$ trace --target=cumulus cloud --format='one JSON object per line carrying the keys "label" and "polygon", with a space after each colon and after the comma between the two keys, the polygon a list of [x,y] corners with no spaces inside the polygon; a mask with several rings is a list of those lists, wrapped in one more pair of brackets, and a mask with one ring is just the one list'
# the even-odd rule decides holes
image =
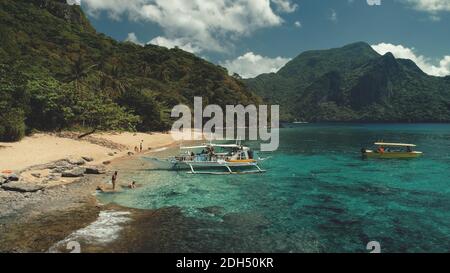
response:
{"label": "cumulus cloud", "polygon": [[72,5],[81,5],[81,0],[67,0],[67,4]]}
{"label": "cumulus cloud", "polygon": [[158,24],[163,29],[165,38],[172,41],[182,39],[189,42],[193,48],[200,48],[207,51],[226,52],[229,45],[222,41],[234,41],[241,36],[248,35],[259,29],[281,25],[284,21],[277,13],[286,13],[295,11],[298,7],[289,0],[211,0],[207,1],[199,0],[82,0],[87,12],[92,16],[97,16],[102,12],[106,12],[111,18],[119,20],[126,16],[131,20]]}
{"label": "cumulus cloud", "polygon": [[282,12],[291,13],[295,11],[298,7],[298,5],[294,3],[291,3],[290,0],[272,0],[278,11]]}
{"label": "cumulus cloud", "polygon": [[135,33],[128,33],[128,35],[126,39],[125,40],[125,41],[140,45],[142,46],[144,44],[140,42]]}
{"label": "cumulus cloud", "polygon": [[252,52],[249,52],[233,60],[227,60],[220,64],[227,68],[230,74],[236,73],[245,78],[251,78],[261,74],[266,73],[276,72],[286,64],[291,59],[281,57],[271,58],[258,55]]}
{"label": "cumulus cloud", "polygon": [[[149,41],[147,44],[151,44],[169,48],[170,49],[177,47],[184,50],[185,51],[193,53],[199,53],[203,50],[200,48],[196,47],[184,39],[168,39],[164,37],[158,36]],[[133,33],[128,33],[128,35],[125,41],[128,42],[143,46],[145,44],[144,43],[140,41],[136,34],[132,32]]]}
{"label": "cumulus cloud", "polygon": [[193,53],[199,53],[203,50],[202,49],[193,45],[185,39],[182,38],[178,39],[170,39],[163,37],[159,36],[148,42],[152,44],[169,48],[173,48],[177,47],[184,50],[185,51]]}
{"label": "cumulus cloud", "polygon": [[336,22],[338,21],[338,17],[337,13],[333,8],[331,11],[330,19],[332,22]]}
{"label": "cumulus cloud", "polygon": [[381,43],[376,45],[372,45],[372,48],[380,54],[383,55],[389,52],[391,52],[396,58],[409,59],[413,61],[426,73],[433,76],[441,76],[439,77],[450,75],[450,56],[445,56],[440,60],[438,65],[432,63],[430,59],[422,55],[417,54],[414,48],[409,48],[402,45],[396,45],[388,43]]}
{"label": "cumulus cloud", "polygon": [[413,7],[418,10],[434,13],[440,12],[443,11],[450,11],[450,1],[448,0],[401,0],[404,2],[411,5]]}
{"label": "cumulus cloud", "polygon": [[294,26],[298,27],[299,28],[303,27],[302,26],[301,22],[300,21],[296,21],[295,23],[294,21]]}

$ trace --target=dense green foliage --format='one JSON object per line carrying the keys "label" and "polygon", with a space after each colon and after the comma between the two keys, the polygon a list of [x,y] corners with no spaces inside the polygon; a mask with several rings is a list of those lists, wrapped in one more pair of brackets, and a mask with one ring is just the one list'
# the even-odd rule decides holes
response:
{"label": "dense green foliage", "polygon": [[381,56],[377,53],[366,43],[355,43],[342,48],[318,51],[311,51],[303,53],[291,61],[277,73],[265,74],[245,81],[258,94],[267,100],[281,105],[282,116],[283,120],[328,121],[402,122],[450,122],[450,84],[449,77],[443,78],[433,77],[425,74],[411,60],[397,59],[390,53]]}
{"label": "dense green foliage", "polygon": [[24,124],[25,117],[23,112],[21,109],[13,108],[5,112],[0,114],[0,141],[16,141],[21,139],[25,134],[25,122]]}
{"label": "dense green foliage", "polygon": [[[221,105],[259,103],[260,99],[249,90],[242,81],[229,76],[226,70],[179,49],[168,49],[151,45],[144,47],[130,43],[121,43],[96,32],[87,20],[79,6],[72,6],[65,4],[65,0],[1,0],[0,5],[0,105],[2,112],[2,133],[7,124],[3,121],[18,122],[16,129],[21,132],[24,124],[28,130],[59,130],[73,127],[102,130],[166,130],[170,124],[170,109],[180,103],[193,106],[193,96],[202,96],[204,103],[213,103]],[[14,109],[24,115],[12,115]],[[8,133],[13,128],[8,127]]]}

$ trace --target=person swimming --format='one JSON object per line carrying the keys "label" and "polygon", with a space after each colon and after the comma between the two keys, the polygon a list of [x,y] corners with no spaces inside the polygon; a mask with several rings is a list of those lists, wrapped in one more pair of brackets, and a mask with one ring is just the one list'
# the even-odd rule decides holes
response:
{"label": "person swimming", "polygon": [[135,189],[136,187],[136,182],[134,181],[132,181],[129,185],[128,187],[131,189]]}

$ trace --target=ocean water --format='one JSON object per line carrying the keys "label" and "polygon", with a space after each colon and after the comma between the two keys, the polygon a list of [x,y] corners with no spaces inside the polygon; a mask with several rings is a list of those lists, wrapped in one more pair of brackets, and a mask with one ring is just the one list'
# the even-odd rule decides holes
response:
{"label": "ocean water", "polygon": [[[188,174],[184,171],[170,171],[152,170],[150,165],[143,160],[128,163],[120,168],[121,181],[137,181],[139,188],[112,195],[101,195],[100,199],[106,203],[115,203],[126,207],[152,210],[170,208],[182,214],[177,216],[166,215],[156,231],[145,230],[146,226],[141,224],[142,241],[148,240],[147,233],[163,238],[156,242],[164,247],[144,243],[135,251],[248,252],[369,252],[365,246],[371,241],[379,241],[382,252],[450,252],[450,125],[436,124],[306,124],[280,129],[280,146],[262,166],[269,172],[264,174],[220,176]],[[363,160],[360,155],[361,148],[381,139],[392,142],[402,142],[418,144],[417,150],[424,152],[424,158],[408,160]],[[258,149],[258,143],[253,142],[248,144]]]}

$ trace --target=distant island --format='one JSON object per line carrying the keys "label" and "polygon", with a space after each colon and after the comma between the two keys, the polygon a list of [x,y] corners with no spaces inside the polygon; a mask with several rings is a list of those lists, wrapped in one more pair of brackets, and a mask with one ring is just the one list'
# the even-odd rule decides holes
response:
{"label": "distant island", "polygon": [[381,56],[366,43],[360,42],[339,48],[327,50],[308,51],[301,54],[288,63],[277,73],[259,75],[255,78],[245,80],[248,86],[266,101],[280,105],[283,121],[294,121],[298,120],[314,122],[333,121],[356,122],[450,122],[450,77],[435,77],[425,74],[413,61],[405,59],[396,59],[391,53]]}

